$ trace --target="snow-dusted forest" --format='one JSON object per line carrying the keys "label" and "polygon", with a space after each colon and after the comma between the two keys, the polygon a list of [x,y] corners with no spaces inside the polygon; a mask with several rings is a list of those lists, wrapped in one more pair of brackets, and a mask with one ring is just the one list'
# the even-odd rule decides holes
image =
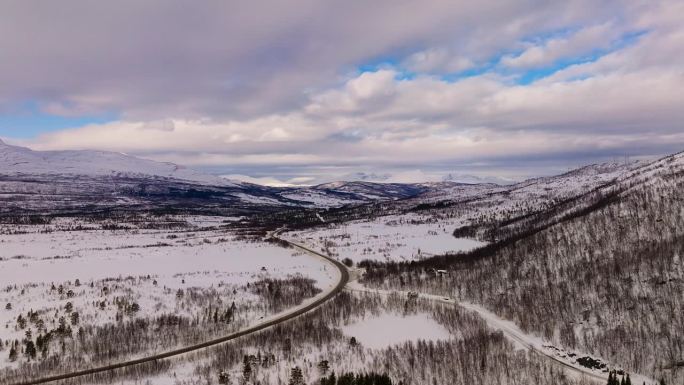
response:
{"label": "snow-dusted forest", "polygon": [[[119,364],[123,367],[65,378],[64,384],[124,383],[177,384],[509,384],[586,384],[623,380],[636,383],[677,383],[682,379],[684,312],[684,272],[680,259],[684,251],[683,156],[679,154],[654,162],[594,165],[553,177],[539,178],[508,186],[443,184],[415,186],[414,196],[330,206],[315,207],[273,203],[268,209],[247,209],[261,198],[251,196],[239,213],[205,207],[181,213],[175,205],[161,211],[132,209],[128,205],[91,212],[5,212],[0,223],[0,323],[0,384],[12,384]],[[343,194],[368,185],[337,184]],[[240,336],[217,343],[210,342],[236,333]],[[145,359],[173,352],[161,359]]]}

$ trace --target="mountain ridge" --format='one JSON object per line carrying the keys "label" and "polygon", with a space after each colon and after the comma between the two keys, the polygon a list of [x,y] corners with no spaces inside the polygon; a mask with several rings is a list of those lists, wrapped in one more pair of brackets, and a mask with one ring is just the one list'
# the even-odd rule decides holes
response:
{"label": "mountain ridge", "polygon": [[169,162],[160,162],[115,152],[88,150],[38,151],[25,147],[10,145],[0,141],[0,174],[9,175],[27,174],[32,175],[82,175],[104,177],[108,176],[137,177],[143,176],[191,181],[200,184],[207,184],[221,186],[235,185],[235,183],[226,179],[206,174]]}
{"label": "mountain ridge", "polygon": [[588,165],[559,175],[533,178],[515,184],[505,185],[490,183],[465,183],[453,181],[414,183],[383,183],[367,181],[340,181],[300,187],[272,187],[252,183],[235,181],[205,173],[172,163],[149,160],[121,153],[89,150],[37,151],[24,147],[10,145],[0,141],[0,201],[14,210],[32,208],[48,210],[54,207],[76,208],[90,204],[100,207],[172,205],[181,209],[185,205],[223,210],[236,208],[255,210],[282,208],[326,208],[396,200],[417,199],[419,203],[470,199],[496,193],[517,196],[524,201],[533,197],[543,199],[553,190],[559,199],[576,195],[640,168],[645,163],[615,164],[611,163]]}

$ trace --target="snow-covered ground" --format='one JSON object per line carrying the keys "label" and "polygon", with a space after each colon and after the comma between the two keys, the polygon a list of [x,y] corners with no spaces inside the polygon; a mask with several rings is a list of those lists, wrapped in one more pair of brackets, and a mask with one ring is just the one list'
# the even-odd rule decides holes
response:
{"label": "snow-covered ground", "polygon": [[[330,280],[327,267],[309,256],[266,243],[238,241],[233,235],[217,231],[200,231],[196,232],[144,230],[93,230],[89,231],[68,231],[45,233],[36,232],[0,235],[0,281],[9,285],[22,284],[33,282],[55,282],[78,279],[83,280],[123,276],[158,276],[159,285],[176,285],[178,280],[172,276],[183,273],[217,272],[222,279],[228,279],[233,283],[245,283],[258,275],[263,267],[273,274],[282,276],[298,272],[324,282]],[[187,284],[206,284],[205,279],[189,277]]]}
{"label": "snow-covered ground", "polygon": [[[304,342],[292,341],[297,354],[287,357],[279,349],[270,365],[266,366],[253,365],[252,370],[256,372],[262,383],[274,384],[281,383],[290,376],[290,369],[296,366],[301,368],[308,379],[305,383],[318,383],[320,373],[317,364],[323,360],[330,361],[331,369],[340,374],[346,372],[363,372],[373,365],[377,355],[385,355],[388,350],[397,349],[398,345],[415,344],[420,341],[441,341],[458,339],[462,336],[452,334],[426,311],[413,311],[405,315],[398,312],[399,308],[390,309],[387,302],[376,302],[367,297],[373,305],[369,305],[374,311],[365,311],[365,315],[351,318],[347,324],[340,323],[335,329],[339,328],[343,336],[332,343],[320,346]],[[212,361],[211,354],[207,356],[191,357],[182,357],[173,363],[172,369],[159,374],[146,377],[143,383],[153,385],[180,384],[195,383],[204,376],[206,372],[198,369]],[[231,377],[233,383],[243,383],[243,360],[234,366],[221,368]],[[270,353],[267,347],[256,345],[241,348],[240,352],[246,355],[262,355]],[[120,378],[117,383],[131,385],[140,383],[140,379],[132,379]],[[358,344],[348,343],[353,336]],[[213,377],[217,372],[209,372]]]}
{"label": "snow-covered ground", "polygon": [[[594,379],[603,380],[608,378],[608,371],[617,368],[611,364],[604,369],[593,369],[582,366],[577,360],[583,357],[588,357],[605,363],[604,360],[582,352],[574,351],[555,346],[538,336],[524,332],[512,321],[503,319],[482,306],[473,303],[462,301],[457,301],[452,298],[429,294],[419,293],[418,298],[427,299],[439,303],[448,304],[461,307],[475,313],[485,321],[490,328],[501,331],[519,350],[527,350],[541,355],[569,370],[570,374],[576,377],[589,376]],[[367,288],[357,281],[352,281],[347,286],[348,290],[355,292],[373,293],[388,296],[394,294],[408,295],[408,292],[373,289]],[[632,381],[636,383],[657,383],[653,379],[631,372]]]}
{"label": "snow-covered ground", "polygon": [[415,260],[442,253],[465,251],[484,245],[484,243],[473,239],[457,238],[452,235],[453,230],[462,223],[457,219],[445,219],[437,221],[430,217],[412,214],[383,217],[368,221],[357,221],[327,226],[304,231],[290,232],[287,236],[342,259],[348,258],[356,262],[363,260]]}
{"label": "snow-covered ground", "polygon": [[367,348],[374,349],[380,349],[410,341],[427,340],[443,340],[451,338],[449,331],[425,313],[410,314],[405,316],[400,314],[392,313],[387,312],[377,316],[372,316],[364,319],[356,320],[352,323],[342,327],[343,332],[350,337],[354,337],[358,343]]}
{"label": "snow-covered ground", "polygon": [[[200,229],[192,230],[100,230],[44,231],[53,227],[22,226],[16,234],[0,234],[0,316],[0,341],[23,339],[27,329],[34,328],[34,338],[39,330],[55,329],[61,316],[76,329],[80,326],[98,326],[140,316],[157,316],[161,314],[173,314],[193,319],[209,307],[225,309],[235,303],[236,315],[231,327],[237,327],[268,318],[271,314],[260,297],[250,291],[248,284],[264,279],[281,280],[296,276],[313,279],[320,290],[327,290],[338,281],[338,272],[334,267],[313,256],[265,242],[247,242],[223,231]],[[44,328],[30,322],[26,328],[17,327],[18,316],[28,318],[29,311],[38,313]],[[232,219],[202,218],[193,218],[192,223],[213,226]],[[0,356],[0,367],[10,364],[5,353]],[[70,315],[79,313],[79,321],[71,323]],[[137,306],[135,311],[127,311],[134,302]],[[178,293],[193,293],[184,296]]]}

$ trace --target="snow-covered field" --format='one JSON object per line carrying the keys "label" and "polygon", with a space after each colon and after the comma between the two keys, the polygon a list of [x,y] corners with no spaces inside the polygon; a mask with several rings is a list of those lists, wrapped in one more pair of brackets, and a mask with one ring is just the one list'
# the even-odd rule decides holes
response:
{"label": "snow-covered field", "polygon": [[398,261],[419,259],[442,253],[466,251],[485,244],[477,240],[462,238],[455,238],[452,234],[455,228],[462,224],[459,219],[443,219],[437,220],[431,217],[417,214],[387,216],[368,221],[356,221],[308,230],[288,233],[287,235],[304,243],[342,259],[348,258],[356,262],[363,260],[393,260]]}
{"label": "snow-covered field", "polygon": [[[240,241],[230,234],[214,231],[187,232],[183,231],[117,230],[94,230],[45,233],[34,232],[14,235],[0,235],[0,281],[8,285],[16,285],[34,282],[57,282],[76,279],[87,280],[123,276],[157,276],[160,285],[177,286],[181,281],[173,276],[180,274],[188,275],[186,285],[211,283],[201,276],[206,272],[215,272],[220,279],[228,280],[232,283],[244,283],[264,273],[273,276],[281,276],[297,272],[325,282],[331,279],[327,271],[328,267],[309,256],[270,244]],[[266,271],[261,271],[261,267],[267,267]]]}
{"label": "snow-covered field", "polygon": [[[171,314],[193,320],[208,312],[209,319],[216,310],[224,311],[233,306],[230,330],[267,318],[273,311],[263,297],[255,293],[254,283],[269,280],[285,280],[297,277],[313,279],[316,287],[324,291],[337,283],[338,273],[333,267],[310,255],[268,243],[239,240],[234,235],[208,227],[189,230],[97,230],[53,231],[54,227],[23,226],[15,228],[17,234],[11,234],[6,227],[0,237],[0,341],[22,340],[30,329],[33,337],[58,328],[61,323],[75,332],[81,327],[93,327],[118,323],[140,317],[156,317],[163,314]],[[209,218],[197,218],[193,223],[210,226],[221,223]],[[0,367],[11,364],[6,350],[0,349]],[[20,318],[27,320],[22,328]]]}
{"label": "snow-covered field", "polygon": [[421,313],[405,315],[387,312],[380,315],[370,317],[358,320],[342,327],[344,334],[350,337],[354,337],[359,344],[366,348],[375,349],[382,349],[390,346],[407,342],[414,342],[420,340],[446,340],[451,338],[449,331],[425,313]]}

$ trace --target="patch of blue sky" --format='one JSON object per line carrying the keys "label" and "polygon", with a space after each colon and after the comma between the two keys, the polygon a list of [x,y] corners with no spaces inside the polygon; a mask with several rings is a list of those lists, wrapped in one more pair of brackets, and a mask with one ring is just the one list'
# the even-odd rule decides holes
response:
{"label": "patch of blue sky", "polygon": [[[606,54],[605,52],[598,52],[574,58],[568,58],[559,60],[548,66],[531,69],[516,73],[510,73],[512,76],[513,82],[518,85],[528,85],[536,81],[547,77],[559,71],[574,65],[589,63],[594,62]],[[591,77],[588,74],[582,77],[585,79]]]}
{"label": "patch of blue sky", "polygon": [[[614,52],[621,50],[634,44],[643,36],[649,32],[644,30],[638,31],[628,32],[612,43],[609,48],[603,49],[596,49],[586,54],[574,57],[568,57],[559,59],[547,66],[526,70],[514,76],[515,82],[519,85],[527,85],[544,78],[571,66],[587,63],[595,62],[601,58]],[[585,74],[572,80],[581,80],[589,78],[591,75]],[[509,71],[508,75],[515,74]],[[501,71],[506,74],[506,69]]]}
{"label": "patch of blue sky", "polygon": [[[568,37],[582,28],[576,27],[555,30],[547,33],[527,37],[521,41],[526,46],[523,48],[498,52],[486,61],[482,62],[471,68],[453,73],[429,74],[436,77],[443,81],[452,83],[468,78],[481,76],[489,73],[501,76],[510,80],[513,84],[522,85],[527,85],[551,75],[559,71],[574,65],[593,62],[604,56],[634,44],[649,31],[645,30],[631,31],[624,34],[607,48],[603,49],[596,49],[579,56],[562,58],[542,67],[522,70],[504,67],[501,63],[502,59],[507,56],[518,56],[531,44],[539,45],[551,39]],[[368,62],[357,67],[357,73],[376,72],[383,69],[391,69],[395,71],[397,80],[411,80],[422,74],[406,69],[401,65],[402,60],[394,56],[387,56]],[[575,80],[589,77],[589,75],[584,75]]]}
{"label": "patch of blue sky", "polygon": [[390,69],[396,72],[395,79],[398,80],[412,80],[418,75],[416,72],[410,71],[401,66],[401,61],[395,57],[383,57],[361,65],[357,67],[356,71],[359,73],[372,72],[376,72],[385,69]]}
{"label": "patch of blue sky", "polygon": [[40,110],[37,103],[31,102],[27,102],[17,108],[13,108],[8,111],[0,111],[0,136],[12,138],[23,139],[35,137],[41,134],[71,128],[75,128],[85,126],[91,124],[101,124],[117,120],[117,114],[112,113],[92,114],[77,116],[66,116],[49,114]]}

